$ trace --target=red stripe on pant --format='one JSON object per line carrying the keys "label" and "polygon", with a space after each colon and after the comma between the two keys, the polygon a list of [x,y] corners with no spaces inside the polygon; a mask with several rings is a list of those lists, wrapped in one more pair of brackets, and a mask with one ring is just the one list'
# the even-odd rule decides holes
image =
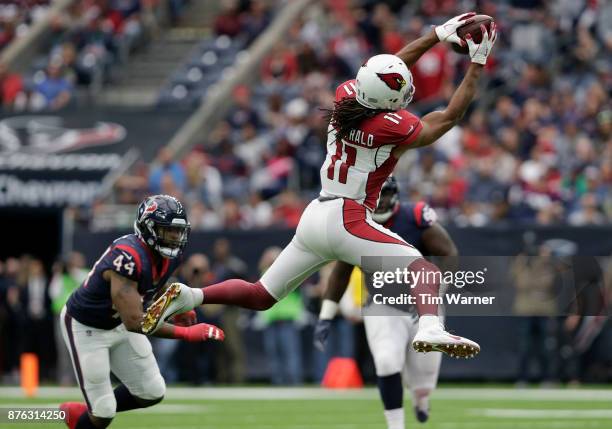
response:
{"label": "red stripe on pant", "polygon": [[64,319],[65,325],[67,332],[69,340],[71,352],[72,352],[73,362],[79,385],[87,405],[89,411],[91,412],[92,410],[87,394],[84,387],[84,382],[78,354],[74,340],[73,332],[72,327],[72,317],[66,312]]}
{"label": "red stripe on pant", "polygon": [[[409,270],[417,272],[422,272],[418,282],[410,288],[411,295],[415,297],[418,315],[428,314],[433,315],[438,315],[438,305],[429,301],[426,296],[438,296],[439,286],[439,282],[434,281],[439,271],[436,266],[423,258],[419,257],[408,266]],[[382,243],[396,244],[413,247],[407,243],[386,234],[370,225],[366,221],[366,208],[354,200],[344,199],[343,210],[343,223],[345,228],[350,234],[362,239]],[[425,273],[431,273],[429,276]],[[433,279],[433,282],[427,281]]]}
{"label": "red stripe on pant", "polygon": [[344,199],[343,206],[343,225],[347,232],[356,237],[370,241],[382,243],[396,244],[406,246],[410,246],[409,244],[390,235],[388,235],[367,223],[366,218],[366,207],[353,200],[348,199]]}

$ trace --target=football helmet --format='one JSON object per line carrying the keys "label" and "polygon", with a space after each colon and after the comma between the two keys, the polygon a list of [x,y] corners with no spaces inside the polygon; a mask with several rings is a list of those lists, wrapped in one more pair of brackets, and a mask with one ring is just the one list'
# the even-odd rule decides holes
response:
{"label": "football helmet", "polygon": [[382,54],[371,57],[367,60],[358,71],[356,78],[356,99],[363,106],[370,109],[395,111],[404,108],[412,99],[415,89],[412,75],[405,63],[398,56],[387,54]]}
{"label": "football helmet", "polygon": [[384,224],[398,209],[400,204],[399,199],[399,189],[396,178],[391,175],[385,181],[382,187],[377,207],[372,215],[372,219],[377,223]]}
{"label": "football helmet", "polygon": [[145,243],[164,257],[169,258],[173,258],[177,257],[187,244],[191,226],[188,221],[186,213],[181,203],[174,197],[167,195],[154,195],[145,198],[138,208],[137,218],[134,224],[135,234],[141,238]]}

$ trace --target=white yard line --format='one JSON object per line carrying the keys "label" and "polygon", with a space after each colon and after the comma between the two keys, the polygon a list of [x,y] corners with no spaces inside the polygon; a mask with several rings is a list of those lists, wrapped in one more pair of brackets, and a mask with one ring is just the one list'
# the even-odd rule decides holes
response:
{"label": "white yard line", "polygon": [[[588,422],[580,421],[580,426],[577,426],[576,421],[570,421],[557,420],[553,421],[546,421],[536,422],[532,421],[528,422],[501,422],[495,423],[495,429],[587,429],[591,428],[596,429],[603,429],[604,427],[601,422]],[[491,429],[491,422],[439,422],[437,424],[440,429]]]}
{"label": "white yard line", "polygon": [[[170,387],[167,392],[166,399],[175,400],[334,400],[378,400],[378,391],[374,388],[355,389],[345,390],[335,390],[312,387],[300,388],[244,387],[235,388],[227,387],[204,387],[200,388]],[[517,400],[538,400],[558,402],[581,401],[607,402],[612,401],[612,389],[545,389],[461,388],[441,388],[434,391],[433,399],[460,401]],[[37,392],[37,399],[79,398],[81,394],[78,388],[42,387]],[[0,398],[24,398],[22,390],[18,387],[0,387]]]}
{"label": "white yard line", "polygon": [[481,409],[467,409],[470,414],[479,416],[499,418],[537,419],[612,419],[612,409],[518,409],[514,408],[510,409],[500,408],[485,408]]}

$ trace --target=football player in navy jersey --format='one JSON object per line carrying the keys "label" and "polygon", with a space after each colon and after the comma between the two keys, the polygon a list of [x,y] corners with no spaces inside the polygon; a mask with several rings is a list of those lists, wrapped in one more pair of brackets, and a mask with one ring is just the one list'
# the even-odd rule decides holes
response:
{"label": "football player in navy jersey", "polygon": [[[115,240],[97,261],[81,286],[73,292],[61,313],[63,337],[70,353],[75,373],[86,403],[68,402],[59,407],[66,412],[66,423],[70,429],[106,428],[117,412],[151,406],[161,401],[165,392],[165,384],[153,354],[151,344],[140,329],[144,310],[153,299],[162,293],[169,278],[181,262],[182,252],[188,241],[190,226],[183,206],[176,198],[166,195],[155,195],[146,198],[139,206],[133,234],[123,236]],[[158,337],[178,339],[195,342],[211,339],[223,340],[225,334],[219,328],[204,323],[196,324],[195,312],[191,311],[172,318],[173,324],[163,322],[154,335]],[[113,390],[110,376],[111,371],[122,383]]]}
{"label": "football player in navy jersey", "polygon": [[[427,421],[429,412],[429,397],[437,382],[441,360],[441,353],[435,352],[424,354],[416,352],[410,345],[418,328],[418,315],[414,309],[408,313],[389,308],[389,316],[367,316],[367,307],[364,311],[364,322],[368,343],[374,359],[380,394],[384,406],[388,429],[404,429],[403,395],[402,374],[410,389],[415,412],[418,421],[423,422]],[[383,225],[399,235],[412,244],[424,255],[450,257],[458,255],[456,246],[445,229],[436,222],[436,215],[433,209],[423,202],[412,204],[400,204],[398,186],[395,178],[391,175],[383,185],[378,206],[372,216],[373,220]],[[353,265],[338,261],[329,278],[319,319],[315,331],[315,346],[321,350],[325,348],[332,321],[338,311],[338,303],[352,280]],[[353,286],[361,288],[360,280]]]}

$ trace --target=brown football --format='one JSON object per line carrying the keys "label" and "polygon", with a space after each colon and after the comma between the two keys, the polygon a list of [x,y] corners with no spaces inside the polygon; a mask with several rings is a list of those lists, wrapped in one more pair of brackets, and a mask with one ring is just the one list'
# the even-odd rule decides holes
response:
{"label": "brown football", "polygon": [[[465,35],[470,34],[472,38],[475,43],[480,43],[482,40],[482,32],[480,27],[483,23],[489,32],[493,18],[490,16],[481,14],[482,15],[476,15],[471,18],[473,22],[462,26],[457,29],[457,34],[461,39],[465,40]],[[469,50],[467,46],[463,47],[453,43],[451,45],[453,50],[458,53],[464,54],[468,54]]]}

